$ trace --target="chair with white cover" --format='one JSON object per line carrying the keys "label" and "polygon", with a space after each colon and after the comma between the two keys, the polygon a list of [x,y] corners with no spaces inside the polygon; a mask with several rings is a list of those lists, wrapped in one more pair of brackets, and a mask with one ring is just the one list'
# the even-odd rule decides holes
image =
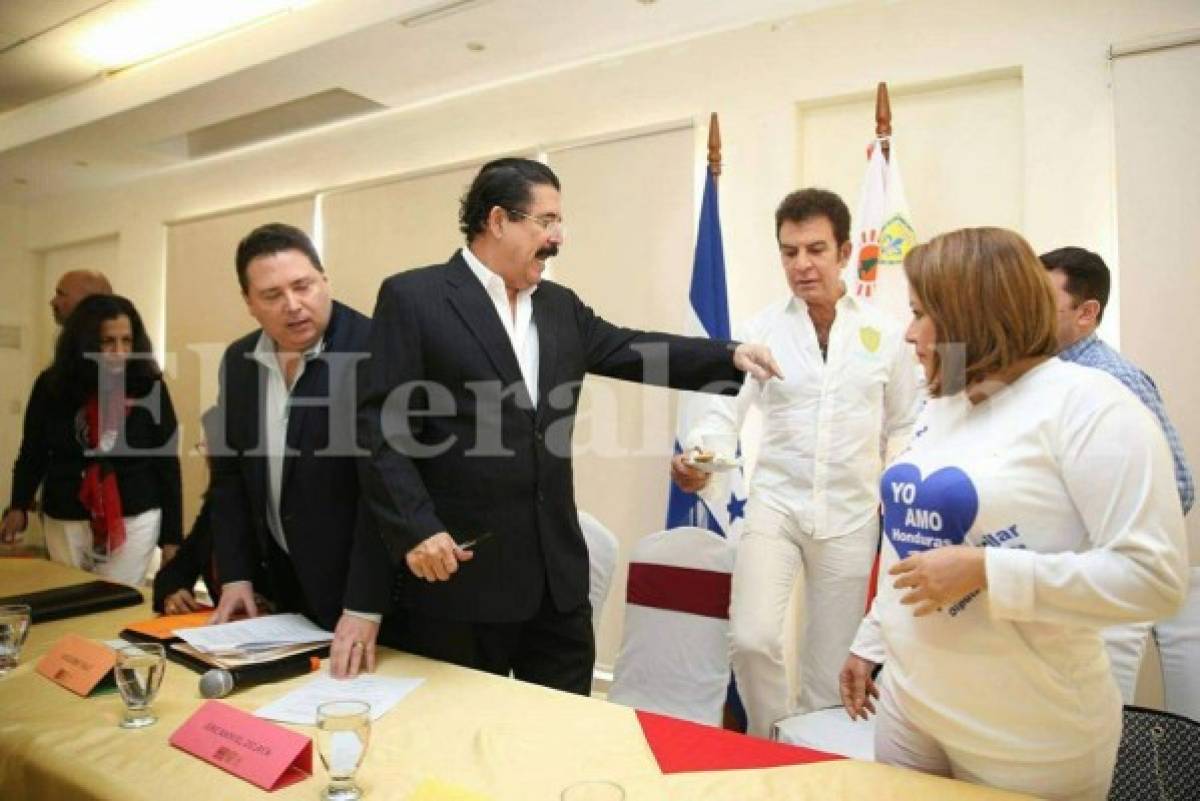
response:
{"label": "chair with white cover", "polygon": [[837,754],[862,761],[875,761],[874,743],[875,717],[864,720],[851,720],[843,707],[837,706],[789,716],[775,723],[772,728],[772,739],[782,742]]}
{"label": "chair with white cover", "polygon": [[589,558],[589,600],[592,608],[593,622],[593,630],[597,628],[601,612],[608,596],[618,556],[619,544],[616,535],[588,512],[580,511],[578,515],[580,526],[587,546]]}
{"label": "chair with white cover", "polygon": [[737,550],[731,542],[707,530],[694,527],[681,527],[652,534],[640,540],[631,553],[622,644],[608,697],[609,701],[710,725],[720,725],[730,677],[728,614],[731,576]]}

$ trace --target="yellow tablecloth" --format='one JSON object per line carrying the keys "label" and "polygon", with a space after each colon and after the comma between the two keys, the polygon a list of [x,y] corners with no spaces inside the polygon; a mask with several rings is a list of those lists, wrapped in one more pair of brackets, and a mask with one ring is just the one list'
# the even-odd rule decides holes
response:
{"label": "yellow tablecloth", "polygon": [[[978,801],[1023,798],[885,766],[848,760],[776,769],[661,775],[631,709],[383,649],[377,670],[380,674],[424,678],[426,682],[373,725],[368,753],[358,778],[370,800],[407,799],[424,780],[434,778],[500,801],[557,801],[564,786],[586,779],[607,779],[623,785],[628,801],[752,801],[756,799]],[[152,615],[149,604],[39,625],[32,628],[19,668],[0,682],[0,787],[3,797],[35,800],[96,799],[174,801],[263,798],[264,792],[168,745],[168,737],[200,704],[196,673],[171,662],[155,707],[161,720],[147,729],[128,731],[117,728],[122,703],[116,694],[81,699],[34,672],[33,665],[64,633],[73,632],[99,640],[114,639],[125,624]],[[0,559],[0,596],[86,581],[95,577],[39,559]],[[308,679],[300,678],[234,693],[226,702],[250,712]],[[314,777],[269,795],[281,799],[315,799],[328,779],[314,754]],[[289,727],[311,735],[312,729]]]}

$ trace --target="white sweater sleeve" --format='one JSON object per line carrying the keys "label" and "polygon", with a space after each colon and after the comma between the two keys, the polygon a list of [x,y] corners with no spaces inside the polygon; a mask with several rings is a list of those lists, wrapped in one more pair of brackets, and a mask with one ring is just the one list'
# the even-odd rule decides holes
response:
{"label": "white sweater sleeve", "polygon": [[862,658],[877,664],[883,664],[886,660],[886,650],[881,631],[880,622],[876,613],[876,605],[874,601],[867,613],[861,621],[849,651]]}
{"label": "white sweater sleeve", "polygon": [[986,548],[986,569],[990,610],[994,618],[1018,621],[1048,622],[1100,628],[1120,622],[1154,620],[1169,616],[1179,607],[1185,591],[1187,562],[1185,531],[1175,486],[1170,452],[1154,421],[1132,396],[1081,399],[1082,391],[1064,405],[1056,431],[1047,433],[1047,444],[1053,448],[1069,499],[1084,522],[1090,547],[1077,552],[1043,553],[1020,549]]}

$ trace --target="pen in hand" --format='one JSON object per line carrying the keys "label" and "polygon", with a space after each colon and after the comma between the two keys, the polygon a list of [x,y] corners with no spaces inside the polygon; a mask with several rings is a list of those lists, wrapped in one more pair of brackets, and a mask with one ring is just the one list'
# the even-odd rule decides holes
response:
{"label": "pen in hand", "polygon": [[474,538],[458,544],[458,547],[464,550],[471,550],[480,544],[495,536],[494,533],[489,531],[481,534]]}

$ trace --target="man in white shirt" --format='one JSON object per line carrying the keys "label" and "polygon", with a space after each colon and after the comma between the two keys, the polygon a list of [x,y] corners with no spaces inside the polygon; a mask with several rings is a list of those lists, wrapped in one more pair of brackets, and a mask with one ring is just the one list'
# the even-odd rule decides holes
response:
{"label": "man in white shirt", "polygon": [[868,303],[847,293],[840,277],[851,252],[849,210],[837,195],[821,189],[805,189],[788,194],[776,211],[777,240],[790,297],[766,308],[746,324],[740,340],[766,344],[776,356],[787,379],[764,385],[748,379],[735,400],[712,399],[672,464],[672,479],[687,492],[705,492],[711,475],[689,465],[690,457],[707,442],[736,437],[751,406],[757,406],[763,416],[763,439],[751,484],[745,532],[739,542],[731,600],[732,662],[752,735],[767,736],[773,723],[797,710],[788,683],[782,651],[785,620],[793,586],[800,577],[806,621],[799,661],[801,687],[798,709],[805,711],[839,704],[838,672],[866,606],[868,583],[878,543],[879,477],[885,460],[907,442],[917,407],[916,363],[897,323]]}

